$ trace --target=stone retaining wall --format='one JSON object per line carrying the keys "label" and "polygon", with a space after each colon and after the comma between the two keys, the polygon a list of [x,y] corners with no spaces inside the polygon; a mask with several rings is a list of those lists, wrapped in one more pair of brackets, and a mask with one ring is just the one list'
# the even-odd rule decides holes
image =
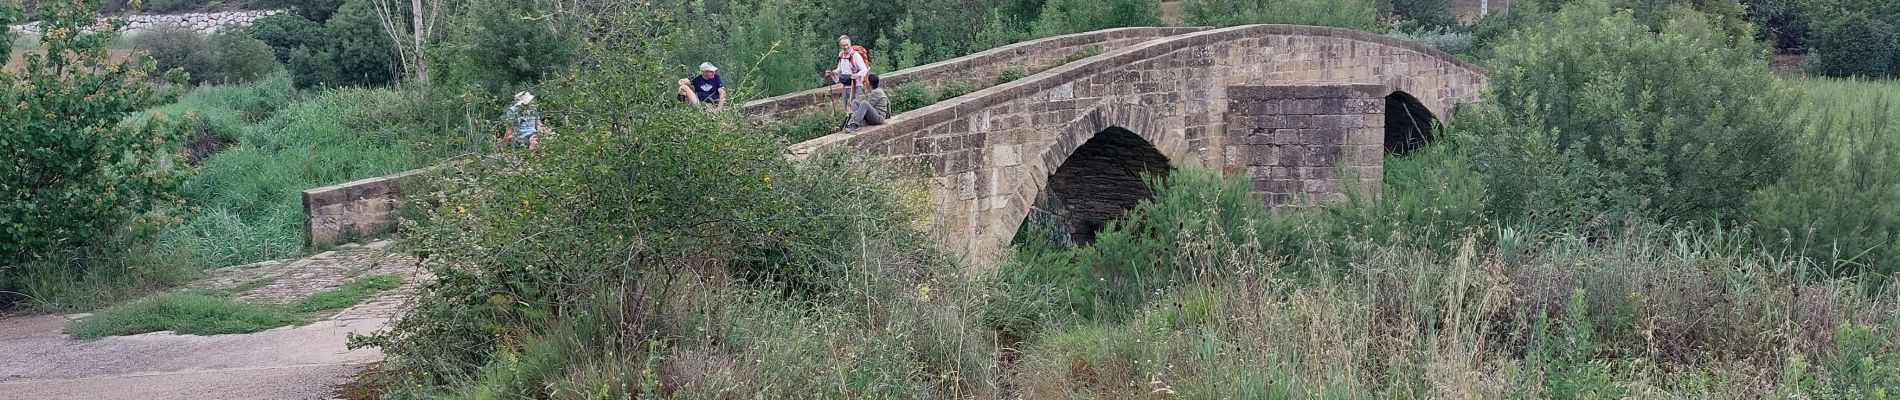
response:
{"label": "stone retaining wall", "polygon": [[[128,18],[128,24],[120,34],[135,35],[166,25],[173,25],[198,33],[211,34],[227,26],[248,26],[253,22],[266,16],[282,13],[282,10],[264,10],[260,11],[239,11],[161,15],[134,15]],[[41,22],[35,21],[24,24],[10,25],[9,29],[19,32],[35,35],[41,34]]]}
{"label": "stone retaining wall", "polygon": [[305,220],[305,230],[308,244],[314,246],[342,244],[355,239],[389,231],[397,220],[396,212],[400,205],[403,189],[418,183],[435,166],[306,190],[302,192]]}

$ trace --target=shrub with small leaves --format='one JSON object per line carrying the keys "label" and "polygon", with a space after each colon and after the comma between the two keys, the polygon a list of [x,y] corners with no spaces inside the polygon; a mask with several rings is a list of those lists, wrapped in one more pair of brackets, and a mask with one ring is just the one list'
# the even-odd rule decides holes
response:
{"label": "shrub with small leaves", "polygon": [[[95,26],[99,0],[40,1],[37,6],[46,33],[41,39],[45,54],[13,53],[23,58],[19,72],[0,71],[0,105],[0,121],[0,156],[8,159],[0,172],[0,222],[0,293],[13,293],[11,268],[68,249],[82,249],[128,235],[147,233],[166,220],[154,212],[175,202],[178,184],[187,173],[182,157],[174,151],[187,137],[176,116],[159,116],[140,123],[124,123],[130,113],[156,105],[159,101],[153,86],[143,81],[153,66],[149,63],[111,61],[105,49],[123,20],[108,29],[87,33],[81,29]],[[0,22],[15,22],[19,12],[0,2]],[[0,42],[12,43],[11,33]]]}

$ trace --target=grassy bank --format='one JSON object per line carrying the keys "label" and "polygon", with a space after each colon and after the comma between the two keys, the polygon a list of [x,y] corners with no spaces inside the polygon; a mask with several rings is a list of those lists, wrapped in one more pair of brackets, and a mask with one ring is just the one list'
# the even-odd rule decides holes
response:
{"label": "grassy bank", "polygon": [[256,84],[241,86],[207,86],[194,89],[178,103],[154,111],[179,114],[192,113],[199,117],[200,147],[210,150],[197,175],[184,188],[191,214],[183,223],[168,228],[160,239],[163,246],[189,249],[200,266],[213,267],[294,256],[303,252],[301,190],[395,172],[424,165],[438,157],[432,142],[438,139],[423,123],[424,100],[400,89],[339,89],[306,93],[292,89],[288,78],[281,74]]}

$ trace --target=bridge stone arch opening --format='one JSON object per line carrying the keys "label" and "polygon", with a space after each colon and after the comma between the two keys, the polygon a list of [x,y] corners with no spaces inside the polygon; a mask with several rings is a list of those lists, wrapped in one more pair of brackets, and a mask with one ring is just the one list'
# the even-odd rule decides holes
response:
{"label": "bridge stone arch opening", "polygon": [[1039,194],[1026,221],[1035,224],[1046,224],[1063,244],[1071,246],[1093,244],[1095,233],[1121,217],[1141,201],[1153,197],[1154,191],[1146,178],[1166,176],[1172,169],[1169,160],[1152,144],[1135,133],[1120,127],[1109,127],[1097,133],[1073,152],[1055,171],[1044,190]]}
{"label": "bridge stone arch opening", "polygon": [[1438,139],[1438,119],[1429,108],[1412,95],[1401,90],[1385,96],[1384,115],[1384,147],[1387,153],[1402,155],[1420,148]]}

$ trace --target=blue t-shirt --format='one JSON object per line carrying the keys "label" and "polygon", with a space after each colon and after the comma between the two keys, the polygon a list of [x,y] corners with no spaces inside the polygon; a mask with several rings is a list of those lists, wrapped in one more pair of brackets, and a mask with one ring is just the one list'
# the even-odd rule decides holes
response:
{"label": "blue t-shirt", "polygon": [[524,109],[518,106],[510,106],[505,113],[504,118],[514,129],[517,139],[524,140],[536,133],[539,122],[538,114],[533,109]]}
{"label": "blue t-shirt", "polygon": [[701,103],[712,103],[717,101],[719,97],[719,89],[723,87],[722,77],[716,75],[709,79],[703,77],[703,75],[696,75],[691,78],[689,83]]}

